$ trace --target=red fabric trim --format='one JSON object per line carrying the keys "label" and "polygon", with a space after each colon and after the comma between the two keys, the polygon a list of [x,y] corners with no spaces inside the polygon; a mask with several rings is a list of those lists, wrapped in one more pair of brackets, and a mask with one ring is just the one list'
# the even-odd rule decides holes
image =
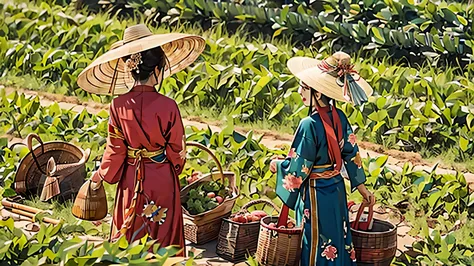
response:
{"label": "red fabric trim", "polygon": [[332,164],[335,164],[334,170],[340,171],[342,167],[342,157],[340,148],[339,143],[342,139],[342,127],[340,119],[336,108],[333,107],[332,114],[333,120],[332,122],[328,114],[330,110],[329,106],[325,107],[321,107],[316,103],[316,107],[319,114],[323,123],[328,144],[328,151],[330,160]]}

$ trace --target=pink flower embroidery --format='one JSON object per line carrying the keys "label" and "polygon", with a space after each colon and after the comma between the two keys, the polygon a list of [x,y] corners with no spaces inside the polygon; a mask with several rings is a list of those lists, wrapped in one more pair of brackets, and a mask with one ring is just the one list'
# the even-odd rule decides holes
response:
{"label": "pink flower embroidery", "polygon": [[353,248],[348,252],[350,253],[350,257],[353,262],[354,262],[358,261],[356,259],[356,253],[354,248]]}
{"label": "pink flower embroidery", "polygon": [[309,175],[310,171],[309,168],[304,165],[302,165],[302,167],[301,172],[307,174],[305,175]]}
{"label": "pink flower embroidery", "polygon": [[337,251],[336,247],[332,246],[333,245],[328,245],[324,250],[321,255],[322,257],[326,257],[327,261],[328,260],[334,261],[335,258],[337,258]]}
{"label": "pink flower embroidery", "polygon": [[297,178],[295,175],[291,174],[287,174],[283,180],[283,187],[287,190],[291,192],[294,192],[294,189],[298,189],[302,183],[302,179],[301,178]]}
{"label": "pink flower embroidery", "polygon": [[353,146],[355,146],[356,142],[357,142],[356,135],[352,133],[352,134],[349,135],[348,140],[352,145]]}
{"label": "pink flower embroidery", "polygon": [[288,156],[288,157],[292,158],[296,158],[297,156],[296,151],[295,153],[295,148],[293,148],[289,151]]}
{"label": "pink flower embroidery", "polygon": [[309,209],[305,209],[304,212],[304,216],[308,219],[310,219],[310,213]]}

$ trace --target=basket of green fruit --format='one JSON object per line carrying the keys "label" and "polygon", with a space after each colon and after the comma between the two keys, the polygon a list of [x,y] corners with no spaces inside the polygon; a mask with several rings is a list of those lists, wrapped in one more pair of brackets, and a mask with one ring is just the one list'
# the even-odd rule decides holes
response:
{"label": "basket of green fruit", "polygon": [[181,190],[180,194],[183,211],[185,238],[195,244],[202,244],[213,240],[218,237],[222,219],[230,216],[233,207],[238,195],[238,190],[235,184],[235,174],[232,172],[224,172],[220,163],[212,151],[202,144],[193,142],[187,142],[186,145],[196,147],[208,153],[215,162],[219,171],[202,175]]}

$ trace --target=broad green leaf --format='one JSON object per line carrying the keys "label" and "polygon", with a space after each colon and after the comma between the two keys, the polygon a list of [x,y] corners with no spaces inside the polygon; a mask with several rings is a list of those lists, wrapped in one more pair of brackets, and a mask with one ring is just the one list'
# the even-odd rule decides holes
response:
{"label": "broad green leaf", "polygon": [[109,117],[109,113],[107,111],[103,110],[101,110],[98,114],[97,112],[97,116],[103,118],[104,118],[104,119]]}
{"label": "broad green leaf", "polygon": [[434,208],[436,203],[440,200],[443,195],[443,193],[442,191],[438,191],[429,195],[427,200],[430,207]]}
{"label": "broad green leaf", "polygon": [[6,227],[11,231],[13,230],[14,226],[14,220],[11,218],[9,218],[5,220],[0,220],[0,226],[2,227]]}
{"label": "broad green leaf", "polygon": [[55,259],[57,255],[50,249],[48,247],[43,254],[43,256],[49,258],[50,260],[54,260],[54,257]]}
{"label": "broad green leaf", "polygon": [[385,44],[385,39],[383,31],[381,28],[373,27],[372,26],[371,30],[373,34],[374,39],[376,43],[383,45]]}
{"label": "broad green leaf", "polygon": [[383,120],[387,117],[387,110],[383,109],[384,110],[380,110],[369,115],[368,118],[374,121],[379,122]]}
{"label": "broad green leaf", "polygon": [[468,25],[468,21],[463,17],[460,15],[458,15],[456,16],[458,20],[462,25],[466,26]]}
{"label": "broad green leaf", "polygon": [[469,140],[464,138],[465,137],[461,136],[460,135],[459,146],[463,152],[467,151],[468,150]]}
{"label": "broad green leaf", "polygon": [[275,31],[273,34],[273,38],[274,38],[281,35],[283,31],[287,29],[286,27],[281,27],[276,30]]}
{"label": "broad green leaf", "polygon": [[285,105],[284,103],[281,103],[277,104],[270,114],[268,118],[269,119],[271,119],[277,115],[278,115]]}
{"label": "broad green leaf", "polygon": [[0,138],[0,148],[7,147],[8,145],[8,138]]}

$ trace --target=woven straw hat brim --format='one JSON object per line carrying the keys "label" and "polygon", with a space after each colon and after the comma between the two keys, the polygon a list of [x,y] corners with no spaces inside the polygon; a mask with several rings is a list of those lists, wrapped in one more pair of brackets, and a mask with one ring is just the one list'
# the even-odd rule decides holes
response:
{"label": "woven straw hat brim", "polygon": [[169,61],[169,66],[165,67],[164,78],[165,78],[184,69],[196,60],[205,48],[205,41],[202,37],[193,35],[174,33],[162,34],[148,36],[132,41],[128,43],[120,42],[111,50],[99,57],[85,69],[81,73],[78,78],[78,85],[83,89],[91,93],[104,95],[111,94],[110,89],[113,88],[113,95],[119,95],[127,93],[133,86],[134,80],[130,72],[126,71],[125,63],[121,58],[126,56],[144,51],[161,46]]}
{"label": "woven straw hat brim", "polygon": [[[312,88],[320,92],[328,97],[341,102],[349,102],[345,97],[344,99],[343,87],[338,84],[335,77],[322,71],[318,66],[321,62],[321,60],[305,57],[294,57],[288,61],[287,65],[292,74]],[[368,97],[373,94],[373,89],[361,76],[356,82],[365,92]]]}

